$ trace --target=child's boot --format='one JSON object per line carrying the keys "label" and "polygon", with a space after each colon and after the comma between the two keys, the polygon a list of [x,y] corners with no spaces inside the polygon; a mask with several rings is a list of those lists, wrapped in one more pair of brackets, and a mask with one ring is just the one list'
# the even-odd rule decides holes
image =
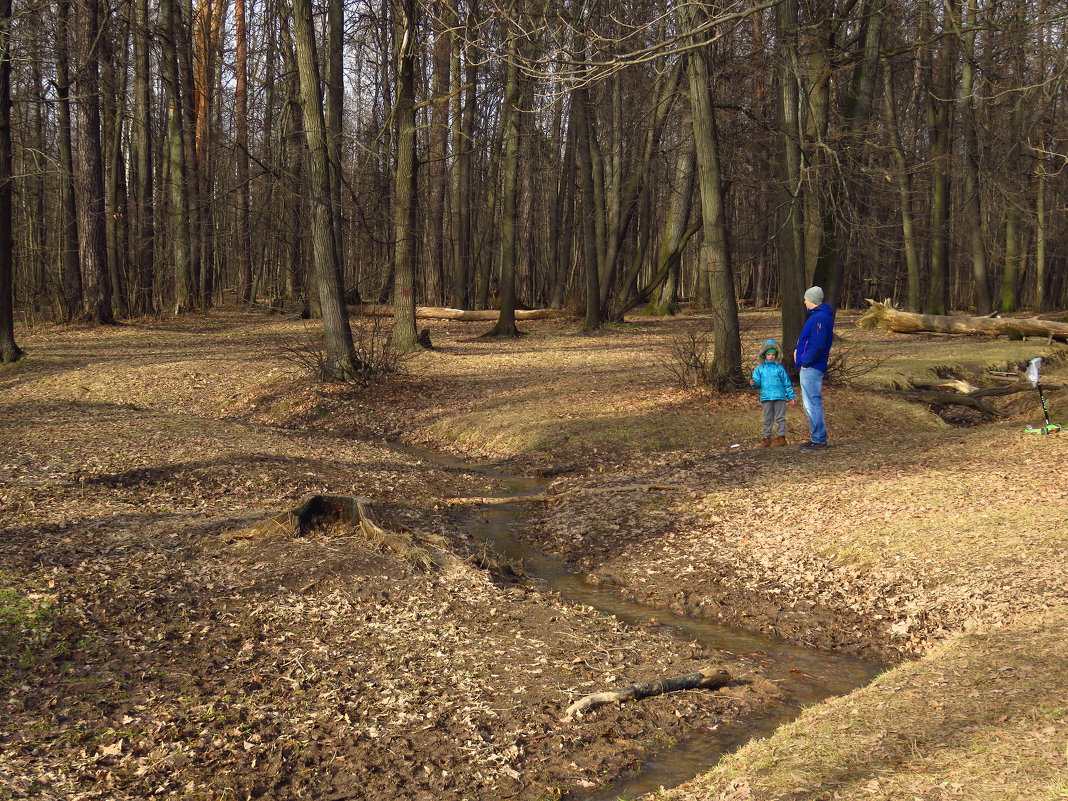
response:
{"label": "child's boot", "polygon": [[761,443],[761,447],[767,447],[773,445],[771,437],[764,437]]}
{"label": "child's boot", "polygon": [[787,444],[786,436],[780,435],[775,438],[770,444],[773,446],[783,446]]}

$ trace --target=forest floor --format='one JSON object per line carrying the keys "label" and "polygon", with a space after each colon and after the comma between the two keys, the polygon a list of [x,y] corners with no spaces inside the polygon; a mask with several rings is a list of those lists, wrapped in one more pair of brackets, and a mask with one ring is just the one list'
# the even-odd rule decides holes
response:
{"label": "forest floor", "polygon": [[[667,796],[675,799],[1068,798],[1068,440],[1021,432],[1041,415],[1033,392],[1004,401],[1005,420],[962,428],[887,393],[832,385],[825,392],[832,447],[816,454],[796,450],[805,426],[801,406],[790,407],[790,447],[757,448],[760,409],[753,393],[709,394],[679,389],[666,365],[677,337],[708,322],[697,316],[629,322],[582,336],[572,320],[528,323],[520,340],[485,340],[477,323],[429,323],[435,348],[406,362],[404,374],[365,386],[318,385],[285,356],[310,342],[306,324],[289,318],[222,310],[165,322],[146,320],[112,328],[42,327],[17,332],[29,359],[0,371],[0,709],[0,798],[546,799],[598,784],[669,744],[782,702],[756,655],[713,652],[652,627],[633,626],[570,602],[511,572],[464,530],[475,510],[465,499],[506,494],[485,472],[426,459],[387,441],[410,443],[546,477],[550,499],[530,503],[523,536],[624,596],[811,645],[899,663],[867,687],[820,705]],[[838,348],[875,388],[912,376],[957,375],[977,381],[1050,349],[1047,343],[895,335],[857,330],[843,312]],[[311,493],[367,496],[387,535],[376,540],[339,521],[325,520],[302,538],[254,527]],[[664,695],[560,722],[565,707],[580,696],[638,681],[687,674],[714,663],[737,677],[726,689]],[[746,362],[779,326],[776,313],[743,314]],[[1048,383],[1068,383],[1068,361],[1057,355]],[[1050,392],[1054,417],[1064,417],[1068,392]]]}

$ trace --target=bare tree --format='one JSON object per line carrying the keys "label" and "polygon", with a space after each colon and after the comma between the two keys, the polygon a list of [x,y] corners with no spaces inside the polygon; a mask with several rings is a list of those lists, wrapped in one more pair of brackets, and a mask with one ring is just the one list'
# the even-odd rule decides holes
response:
{"label": "bare tree", "polygon": [[107,263],[106,247],[103,163],[101,147],[99,61],[98,51],[101,35],[99,5],[97,0],[78,0],[76,5],[78,60],[76,67],[76,165],[75,169],[82,273],[85,279],[84,311],[87,318],[99,324],[114,323],[111,283]]}
{"label": "bare tree", "polygon": [[[520,117],[523,113],[522,102],[523,91],[519,63],[520,58],[519,37],[512,37],[509,44],[509,54],[505,93],[501,113],[501,128],[503,141],[501,233],[500,254],[500,311],[497,322],[487,335],[515,337],[519,335],[515,321],[516,298],[516,250],[517,204],[519,188]],[[516,3],[512,3],[510,10],[516,11]]]}
{"label": "bare tree", "polygon": [[70,98],[70,20],[71,0],[57,0],[55,16],[55,32],[58,153],[60,212],[59,216],[61,265],[61,292],[64,321],[71,321],[80,315],[83,302],[83,288],[79,256],[77,213],[73,174],[72,120]]}
{"label": "bare tree", "polygon": [[[702,240],[699,256],[701,272],[709,293],[708,302],[713,315],[714,353],[711,373],[713,383],[721,387],[737,383],[741,378],[741,348],[734,280],[727,231],[715,112],[712,101],[707,48],[696,48],[687,55],[687,72],[689,79],[691,114],[694,133],[703,221]],[[677,6],[681,30],[693,32],[701,23],[696,10],[680,0]]]}
{"label": "bare tree", "polygon": [[393,346],[401,352],[420,348],[415,323],[415,274],[417,262],[416,247],[417,175],[415,92],[415,57],[419,29],[419,0],[391,0],[397,85],[394,112],[396,158],[394,210],[394,272],[393,295],[395,312]]}
{"label": "bare tree", "polygon": [[17,344],[14,336],[13,296],[12,175],[11,100],[11,39],[12,5],[11,0],[0,0],[0,361],[9,363],[19,360],[24,354]]}
{"label": "bare tree", "polygon": [[248,125],[248,36],[246,28],[246,0],[234,0],[235,35],[235,108],[234,115],[237,199],[235,230],[237,242],[235,257],[237,264],[237,298],[240,303],[249,303],[252,299],[253,286],[251,260],[250,215],[251,188],[250,183],[250,163]]}
{"label": "bare tree", "polygon": [[331,172],[323,104],[323,95],[317,58],[310,0],[293,0],[294,43],[300,82],[305,134],[308,153],[308,187],[311,198],[311,231],[314,265],[318,286],[329,366],[335,378],[348,379],[355,377],[358,371],[352,335],[346,308],[336,245],[330,177]]}

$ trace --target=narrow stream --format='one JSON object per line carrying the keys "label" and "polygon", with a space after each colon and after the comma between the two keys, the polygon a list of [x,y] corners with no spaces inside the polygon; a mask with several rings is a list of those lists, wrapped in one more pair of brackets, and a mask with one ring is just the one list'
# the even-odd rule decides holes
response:
{"label": "narrow stream", "polygon": [[505,488],[505,497],[516,497],[516,503],[477,506],[482,519],[468,526],[468,533],[489,543],[498,554],[523,566],[523,572],[573,602],[593,607],[625,622],[647,626],[652,619],[686,641],[697,641],[707,647],[742,654],[760,654],[765,677],[779,685],[786,703],[765,712],[719,728],[677,746],[645,762],[637,774],[592,792],[572,793],[567,797],[573,801],[629,801],[661,787],[673,787],[712,767],[720,757],[753,739],[768,736],[778,727],[796,717],[802,709],[831,696],[843,695],[868,683],[888,666],[826,652],[792,645],[702,619],[687,617],[625,599],[616,588],[591,584],[569,569],[567,564],[540,551],[515,535],[524,515],[523,497],[543,492],[547,484],[545,480],[504,474],[491,466],[468,463],[443,454],[406,446],[393,446],[400,450],[442,467],[478,472]]}

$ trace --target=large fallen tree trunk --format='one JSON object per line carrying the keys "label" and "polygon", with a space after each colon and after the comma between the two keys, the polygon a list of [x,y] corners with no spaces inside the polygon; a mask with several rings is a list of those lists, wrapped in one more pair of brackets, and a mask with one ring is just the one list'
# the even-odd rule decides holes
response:
{"label": "large fallen tree trunk", "polygon": [[699,672],[683,676],[630,685],[616,690],[590,694],[570,705],[561,721],[570,722],[586,712],[611,703],[621,703],[631,700],[637,700],[670,692],[691,689],[715,689],[723,686],[730,682],[732,677],[727,671],[711,668],[707,668]]}
{"label": "large fallen tree trunk", "polygon": [[[499,316],[499,310],[468,310],[439,307],[416,307],[416,318],[463,321],[473,321],[496,322]],[[567,316],[567,312],[563,310],[551,309],[535,309],[533,310],[515,310],[515,318],[519,320],[552,319]],[[361,307],[362,314],[372,316],[393,316],[394,310],[393,306],[368,304]]]}
{"label": "large fallen tree trunk", "polygon": [[877,328],[900,333],[919,333],[924,332],[937,333],[982,335],[995,337],[1005,336],[1011,339],[1021,339],[1025,337],[1040,337],[1061,341],[1068,341],[1068,324],[1034,317],[1028,318],[1009,318],[932,315],[907,312],[895,309],[887,303],[881,303],[868,299],[870,307],[858,321],[857,326],[863,328]]}

